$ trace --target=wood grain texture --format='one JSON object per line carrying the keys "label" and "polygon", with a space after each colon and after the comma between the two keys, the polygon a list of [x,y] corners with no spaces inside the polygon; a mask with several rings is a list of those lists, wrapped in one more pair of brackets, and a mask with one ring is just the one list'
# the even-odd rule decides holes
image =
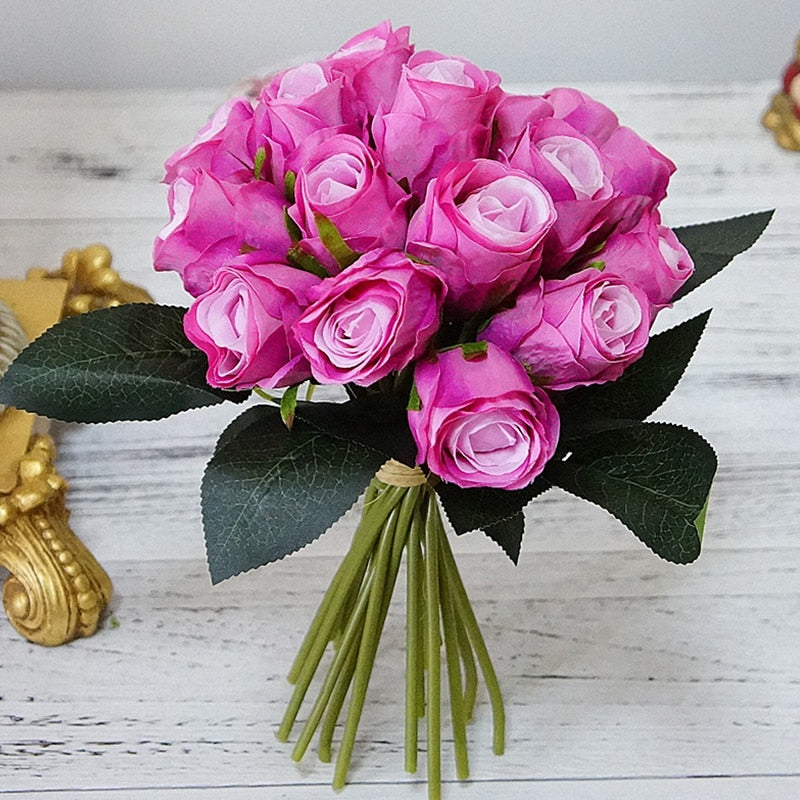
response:
{"label": "wood grain texture", "polygon": [[[682,568],[660,562],[603,510],[553,490],[528,507],[528,529],[518,569],[480,534],[458,538],[459,559],[503,686],[509,714],[507,755],[490,754],[490,721],[485,697],[469,730],[473,782],[456,785],[449,740],[445,740],[445,797],[562,798],[783,798],[800,794],[800,451],[796,422],[800,408],[800,156],[781,151],[757,122],[774,88],[770,85],[680,86],[632,84],[585,87],[679,164],[663,214],[675,226],[776,207],[775,220],[757,246],[659,320],[662,328],[714,306],[711,322],[684,381],[656,416],[696,428],[714,444],[720,459],[702,558]],[[92,426],[56,425],[60,468],[71,483],[72,524],[115,580],[112,616],[97,636],[52,651],[29,645],[0,619],[0,796],[61,800],[148,798],[238,800],[253,797],[322,800],[331,796],[331,768],[310,758],[296,766],[273,734],[290,690],[284,678],[299,640],[353,528],[354,513],[297,556],[211,588],[205,571],[199,513],[199,481],[217,433],[240,409],[216,406],[155,423]],[[143,285],[162,303],[187,303],[176,277],[151,272],[150,245],[166,216],[160,163],[204,122],[224,92],[0,93],[0,276],[15,277],[31,264],[54,266],[65,248],[103,240],[126,278]],[[390,615],[346,798],[425,798],[424,785],[402,771],[402,619],[399,605]]]}

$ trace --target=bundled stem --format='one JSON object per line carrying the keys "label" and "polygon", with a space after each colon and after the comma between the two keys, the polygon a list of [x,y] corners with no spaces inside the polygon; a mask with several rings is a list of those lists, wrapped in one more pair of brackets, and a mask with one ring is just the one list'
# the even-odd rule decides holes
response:
{"label": "bundled stem", "polygon": [[503,753],[504,715],[499,685],[446,535],[436,495],[418,469],[413,470],[388,461],[368,486],[362,516],[349,550],[330,584],[288,675],[295,688],[277,734],[280,740],[287,741],[328,644],[334,643],[334,652],[315,701],[299,735],[291,757],[301,760],[319,729],[318,755],[323,762],[331,761],[334,734],[349,695],[332,785],[338,789],[345,785],[377,650],[403,557],[406,552],[405,767],[410,773],[417,770],[419,719],[427,715],[427,774],[430,800],[441,798],[441,695],[442,649],[446,668],[457,778],[469,777],[466,724],[472,717],[477,691],[477,662],[487,687],[493,711],[495,753]]}

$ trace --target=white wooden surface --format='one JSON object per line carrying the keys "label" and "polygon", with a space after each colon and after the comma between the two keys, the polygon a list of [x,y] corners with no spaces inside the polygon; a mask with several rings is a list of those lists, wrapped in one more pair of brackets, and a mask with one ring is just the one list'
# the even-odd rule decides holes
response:
{"label": "white wooden surface", "polygon": [[[602,510],[554,491],[532,504],[521,563],[516,569],[481,535],[458,539],[459,559],[503,686],[509,714],[507,755],[491,755],[488,704],[483,700],[470,731],[473,781],[458,785],[445,742],[445,798],[615,798],[786,798],[800,795],[800,442],[796,424],[800,408],[800,157],[780,150],[758,123],[773,85],[723,86],[609,85],[586,87],[679,164],[663,214],[673,226],[774,207],[775,219],[758,246],[671,312],[666,325],[714,305],[710,326],[686,378],[658,415],[699,429],[716,447],[720,461],[702,558],[688,568],[663,564]],[[213,587],[205,574],[198,497],[200,476],[216,434],[237,411],[217,407],[154,423],[88,427],[58,425],[61,470],[71,482],[72,525],[100,559],[114,580],[113,617],[95,637],[50,651],[27,643],[0,617],[0,794],[42,800],[161,798],[169,800],[325,800],[332,769],[308,757],[298,767],[273,734],[290,690],[283,676],[352,527],[352,516],[296,557]],[[113,249],[117,268],[163,302],[186,303],[177,280],[150,272],[150,242],[165,220],[165,190],[158,185],[163,159],[192,135],[225,92],[0,93],[0,275],[14,277],[33,264],[55,266],[63,249],[102,240]],[[425,798],[425,785],[402,769],[402,623],[399,606],[390,616],[346,798]]]}

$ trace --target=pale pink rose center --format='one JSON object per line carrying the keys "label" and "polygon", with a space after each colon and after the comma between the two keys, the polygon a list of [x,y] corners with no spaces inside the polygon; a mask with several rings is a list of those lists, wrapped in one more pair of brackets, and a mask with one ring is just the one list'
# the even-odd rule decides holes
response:
{"label": "pale pink rose center", "polygon": [[319,327],[315,338],[317,344],[334,366],[340,369],[351,369],[362,365],[366,359],[386,345],[387,331],[391,328],[394,311],[391,304],[374,300],[370,302],[353,302],[339,309],[334,309]]}
{"label": "pale pink rose center", "polygon": [[538,185],[520,176],[511,175],[500,178],[468,196],[459,207],[459,211],[473,229],[495,242],[510,245],[526,242],[536,235],[550,217],[551,209],[549,198]]}
{"label": "pale pink rose center", "polygon": [[573,189],[578,199],[590,199],[604,186],[604,178],[602,166],[597,155],[585,141],[569,136],[552,136],[540,140],[536,146],[549,163],[560,173]]}
{"label": "pale pink rose center", "polygon": [[454,428],[451,443],[451,452],[459,468],[465,472],[477,471],[492,475],[505,475],[514,472],[524,465],[531,456],[532,443],[529,435],[521,424],[501,411],[497,410],[467,416],[458,422]]}
{"label": "pale pink rose center", "polygon": [[328,82],[321,66],[315,63],[311,62],[289,70],[282,76],[277,93],[277,98],[288,100],[299,100],[314,94],[327,86]]}
{"label": "pale pink rose center", "polygon": [[159,239],[164,240],[170,235],[185,221],[188,214],[191,199],[195,186],[183,177],[178,177],[172,185],[172,204],[173,214],[169,223],[162,229],[158,235]]}
{"label": "pale pink rose center", "polygon": [[599,337],[613,356],[623,355],[642,322],[642,310],[636,299],[627,287],[616,285],[606,285],[593,292],[590,313]]}
{"label": "pale pink rose center", "polygon": [[312,203],[324,206],[333,204],[356,193],[363,187],[365,180],[365,165],[361,159],[354,155],[346,153],[339,153],[327,159],[308,172],[308,189],[309,199]]}
{"label": "pale pink rose center", "polygon": [[456,85],[475,88],[475,82],[467,73],[465,64],[457,60],[451,59],[442,59],[420,64],[412,68],[412,72],[421,77],[432,82]]}
{"label": "pale pink rose center", "polygon": [[244,287],[233,285],[226,291],[215,293],[197,305],[197,323],[210,337],[218,348],[227,350],[217,367],[221,377],[237,369],[242,358],[248,354],[247,344],[249,329],[248,325],[250,298]]}
{"label": "pale pink rose center", "polygon": [[334,53],[334,58],[367,52],[383,50],[386,44],[385,40],[375,34],[364,39],[345,48],[341,48]]}

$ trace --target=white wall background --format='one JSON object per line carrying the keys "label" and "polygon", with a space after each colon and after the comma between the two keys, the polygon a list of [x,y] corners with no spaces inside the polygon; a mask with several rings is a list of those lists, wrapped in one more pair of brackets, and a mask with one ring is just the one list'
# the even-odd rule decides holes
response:
{"label": "white wall background", "polygon": [[794,41],[800,30],[800,0],[682,0],[641,2],[634,0],[492,0],[459,3],[446,0],[350,0],[338,3],[313,0],[0,0],[0,88],[216,87],[233,84],[248,74],[329,52],[354,33],[388,17],[397,25],[410,24],[416,46],[466,56],[481,66],[499,71],[507,83],[558,84],[597,80],[663,80],[722,82],[777,77],[794,52]]}

